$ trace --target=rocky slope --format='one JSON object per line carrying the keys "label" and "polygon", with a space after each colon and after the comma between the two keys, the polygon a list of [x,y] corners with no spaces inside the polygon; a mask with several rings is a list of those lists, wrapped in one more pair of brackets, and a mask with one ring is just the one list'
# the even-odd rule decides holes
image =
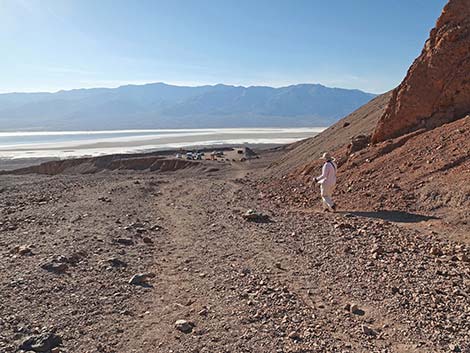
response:
{"label": "rocky slope", "polygon": [[[470,116],[420,134],[409,134],[391,141],[366,148],[353,154],[348,154],[349,146],[344,146],[335,152],[340,157],[337,189],[334,196],[342,211],[359,211],[386,218],[394,218],[392,213],[384,211],[396,210],[429,215],[440,218],[441,225],[455,229],[447,235],[457,234],[462,235],[464,240],[470,241],[470,185],[468,181],[470,176]],[[308,208],[320,207],[319,190],[315,187],[310,186],[311,179],[320,173],[322,161],[311,160],[282,177],[269,177],[260,183],[260,190],[271,198],[295,207]]]}
{"label": "rocky slope", "polygon": [[349,115],[340,120],[320,134],[313,137],[282,148],[286,153],[281,156],[276,162],[271,165],[268,171],[274,175],[279,176],[289,172],[303,165],[310,160],[316,160],[323,151],[333,151],[348,145],[353,137],[360,135],[371,135],[381,115],[382,115],[391,96],[391,91],[375,98]]}
{"label": "rocky slope", "polygon": [[463,117],[470,112],[470,0],[450,0],[445,7],[422,52],[410,68],[404,80],[394,91],[385,113],[380,119],[373,136],[373,141],[377,142],[386,140],[420,128],[430,129]]}
{"label": "rocky slope", "polygon": [[[413,64],[402,84],[389,95],[380,96],[347,118],[316,137],[291,146],[289,151],[271,170],[271,176],[275,177],[262,186],[263,190],[273,189],[273,197],[282,199],[286,202],[311,207],[318,199],[318,191],[308,185],[314,175],[320,173],[321,163],[317,158],[323,151],[332,151],[339,161],[339,182],[336,197],[342,207],[352,210],[397,210],[413,212],[423,212],[443,219],[470,230],[467,223],[470,213],[470,134],[470,116],[464,114],[470,110],[470,39],[469,32],[470,0],[451,0],[446,6],[421,55]],[[354,131],[354,138],[347,131],[355,126],[362,126]]]}

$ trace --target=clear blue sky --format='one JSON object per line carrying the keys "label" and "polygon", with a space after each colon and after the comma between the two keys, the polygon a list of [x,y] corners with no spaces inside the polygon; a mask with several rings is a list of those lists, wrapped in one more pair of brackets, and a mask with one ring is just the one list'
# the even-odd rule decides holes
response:
{"label": "clear blue sky", "polygon": [[164,0],[0,0],[0,92],[25,91],[49,91],[85,87],[114,87],[128,83],[163,82],[182,85],[196,85],[222,83],[240,85],[262,85],[281,86],[298,83],[321,83],[328,86],[355,88],[377,93],[386,91],[396,86],[402,79],[411,63],[420,52],[446,1],[440,0]]}

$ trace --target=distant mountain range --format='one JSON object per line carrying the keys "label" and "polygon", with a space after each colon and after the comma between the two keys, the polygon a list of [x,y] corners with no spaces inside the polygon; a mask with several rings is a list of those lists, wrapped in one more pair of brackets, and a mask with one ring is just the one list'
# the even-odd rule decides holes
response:
{"label": "distant mountain range", "polygon": [[128,85],[115,88],[78,89],[53,93],[16,93],[0,94],[0,130],[78,130],[156,128],[257,127],[279,127],[328,126],[371,100],[376,95],[356,90],[330,88],[317,84],[301,84],[278,88],[258,86],[248,87],[221,85],[193,87],[172,86],[162,83],[154,83],[143,85]]}

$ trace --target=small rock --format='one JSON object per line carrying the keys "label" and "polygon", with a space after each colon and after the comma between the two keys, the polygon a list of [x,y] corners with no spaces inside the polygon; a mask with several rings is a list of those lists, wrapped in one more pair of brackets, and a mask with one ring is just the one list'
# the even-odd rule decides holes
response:
{"label": "small rock", "polygon": [[351,224],[347,223],[338,223],[334,225],[335,230],[336,229],[345,230],[352,230],[356,228]]}
{"label": "small rock", "polygon": [[300,335],[295,331],[293,331],[288,334],[288,338],[290,338],[292,340],[296,341],[300,340]]}
{"label": "small rock", "polygon": [[55,334],[51,333],[44,333],[36,336],[32,336],[28,338],[20,345],[20,349],[27,351],[32,351],[40,353],[44,353],[49,352],[54,348],[60,345],[62,341],[61,337]]}
{"label": "small rock", "polygon": [[443,254],[442,250],[440,248],[433,246],[430,251],[431,255],[438,256],[442,256]]}
{"label": "small rock", "polygon": [[374,337],[377,336],[377,332],[374,330],[365,325],[362,325],[362,332],[367,335],[370,336]]}
{"label": "small rock", "polygon": [[155,277],[155,274],[153,273],[142,273],[140,274],[136,274],[130,279],[128,283],[132,285],[148,285],[147,283],[147,279]]}
{"label": "small rock", "polygon": [[145,244],[152,244],[153,242],[151,238],[149,237],[145,237],[142,239]]}
{"label": "small rock", "polygon": [[16,252],[21,255],[30,255],[32,254],[32,250],[30,246],[28,245],[22,245],[16,248]]}
{"label": "small rock", "polygon": [[134,241],[132,239],[128,238],[118,238],[114,240],[116,241],[114,242],[124,245],[133,245],[134,243]]}
{"label": "small rock", "polygon": [[372,247],[371,252],[373,254],[375,254],[380,255],[384,253],[384,250],[382,246],[377,244],[376,244]]}
{"label": "small rock", "polygon": [[350,307],[350,312],[352,313],[356,313],[359,309],[358,305],[354,304],[351,304]]}
{"label": "small rock", "polygon": [[470,258],[465,254],[459,254],[457,257],[458,260],[464,262],[470,262]]}
{"label": "small rock", "polygon": [[269,216],[263,214],[254,210],[250,209],[242,215],[242,218],[248,221],[255,222],[267,222],[270,220]]}
{"label": "small rock", "polygon": [[186,334],[191,333],[195,325],[194,323],[186,320],[177,320],[174,325],[175,325],[175,328],[181,332],[186,333]]}
{"label": "small rock", "polygon": [[117,267],[127,267],[127,263],[117,258],[111,258],[106,261],[112,265],[110,266]]}
{"label": "small rock", "polygon": [[461,352],[461,351],[460,347],[454,344],[450,344],[449,347],[450,351],[453,352]]}
{"label": "small rock", "polygon": [[207,316],[208,314],[208,310],[205,306],[203,309],[198,312],[198,315],[203,316]]}
{"label": "small rock", "polygon": [[57,273],[64,273],[68,269],[68,265],[66,263],[60,262],[55,262],[51,261],[53,262],[48,262],[41,265],[41,269],[42,268],[47,271]]}

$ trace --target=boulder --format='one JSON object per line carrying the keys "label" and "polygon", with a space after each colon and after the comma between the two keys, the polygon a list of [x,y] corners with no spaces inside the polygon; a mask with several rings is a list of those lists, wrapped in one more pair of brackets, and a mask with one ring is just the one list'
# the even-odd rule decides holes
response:
{"label": "boulder", "polygon": [[371,140],[371,136],[370,135],[366,135],[360,134],[361,135],[354,136],[351,140],[351,142],[348,149],[349,154],[359,151],[367,147],[369,144]]}

